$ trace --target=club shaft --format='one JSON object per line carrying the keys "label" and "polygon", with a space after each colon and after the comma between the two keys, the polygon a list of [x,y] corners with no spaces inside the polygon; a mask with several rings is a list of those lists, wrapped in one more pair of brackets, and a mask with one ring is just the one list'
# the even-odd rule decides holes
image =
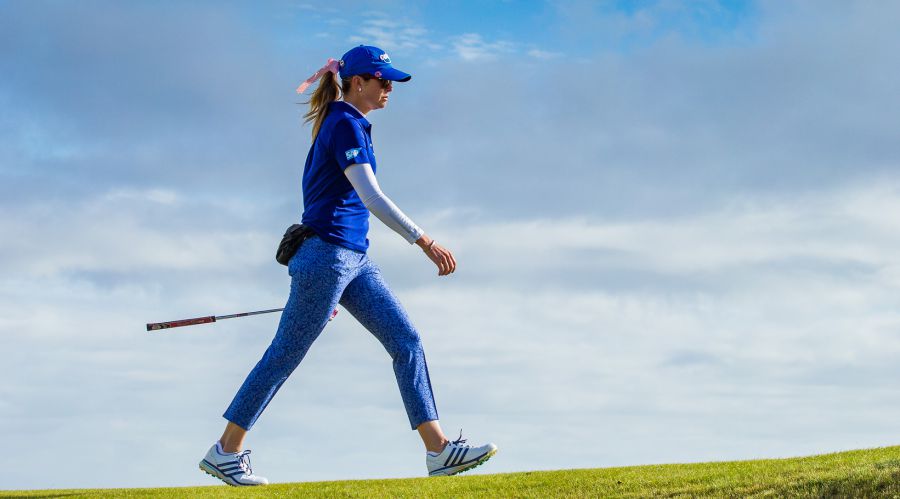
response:
{"label": "club shaft", "polygon": [[282,307],[277,309],[273,309],[218,316],[207,316],[173,321],[169,321],[157,323],[147,323],[147,331],[152,331],[201,324],[212,323],[221,320],[239,317],[284,311]]}
{"label": "club shaft", "polygon": [[[201,324],[212,323],[221,320],[269,313],[280,312],[285,308],[272,309],[219,316],[206,316],[180,320],[155,323],[149,323],[146,325],[147,331],[154,331],[171,328]],[[334,309],[329,317],[329,321],[333,320],[338,313],[338,309]]]}
{"label": "club shaft", "polygon": [[215,320],[221,320],[233,318],[249,316],[268,313],[279,312],[284,310],[282,307],[277,309],[272,309],[259,311],[249,312],[227,315],[219,316],[215,316]]}

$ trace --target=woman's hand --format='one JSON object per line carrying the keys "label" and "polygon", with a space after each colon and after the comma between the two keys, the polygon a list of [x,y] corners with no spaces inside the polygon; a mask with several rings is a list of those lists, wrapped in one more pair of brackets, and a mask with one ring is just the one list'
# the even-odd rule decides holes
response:
{"label": "woman's hand", "polygon": [[439,245],[425,234],[415,242],[435,264],[438,268],[438,276],[444,276],[454,272],[456,268],[456,262],[451,252],[447,249]]}

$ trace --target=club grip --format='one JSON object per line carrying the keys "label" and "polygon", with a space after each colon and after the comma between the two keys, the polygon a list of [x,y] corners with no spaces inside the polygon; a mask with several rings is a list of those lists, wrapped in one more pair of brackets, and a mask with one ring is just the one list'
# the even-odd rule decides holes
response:
{"label": "club grip", "polygon": [[216,316],[206,316],[208,317],[203,317],[157,323],[148,323],[146,326],[148,331],[152,331],[177,327],[201,324],[216,322]]}

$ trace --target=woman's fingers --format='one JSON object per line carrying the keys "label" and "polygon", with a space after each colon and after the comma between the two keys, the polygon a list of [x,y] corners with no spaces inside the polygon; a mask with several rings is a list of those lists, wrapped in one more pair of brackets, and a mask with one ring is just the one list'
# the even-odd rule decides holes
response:
{"label": "woman's fingers", "polygon": [[445,251],[439,251],[439,276],[443,276],[449,274],[449,266],[447,260]]}
{"label": "woman's fingers", "polygon": [[445,259],[446,271],[445,276],[455,271],[456,264],[451,252],[447,249],[445,252]]}
{"label": "woman's fingers", "polygon": [[438,275],[442,275],[442,266],[441,259],[439,254],[436,250],[434,246],[428,251],[427,255],[432,262],[438,267]]}
{"label": "woman's fingers", "polygon": [[455,271],[457,264],[455,259],[451,252],[450,253],[448,249],[448,256],[450,261],[451,267],[450,273],[451,271],[451,273],[455,272]]}
{"label": "woman's fingers", "polygon": [[448,270],[448,274],[452,273],[455,271],[456,267],[456,262],[452,254],[449,250],[446,250],[446,259]]}
{"label": "woman's fingers", "polygon": [[444,276],[454,272],[456,268],[456,262],[451,252],[442,246],[434,244],[429,255],[432,260],[437,266],[439,270],[438,276]]}

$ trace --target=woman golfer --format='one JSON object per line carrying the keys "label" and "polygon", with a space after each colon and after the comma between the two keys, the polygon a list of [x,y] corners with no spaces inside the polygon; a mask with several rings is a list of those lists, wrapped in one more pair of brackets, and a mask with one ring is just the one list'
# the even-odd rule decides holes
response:
{"label": "woman golfer", "polygon": [[431,239],[382,193],[374,176],[377,168],[367,113],[386,107],[394,82],[407,82],[412,76],[394,68],[387,53],[376,47],[359,45],[346,53],[340,61],[331,61],[297,89],[301,92],[318,79],[319,85],[312,96],[306,120],[312,122],[313,142],[307,157],[302,180],[304,211],[301,222],[311,228],[315,235],[306,240],[288,264],[292,280],[290,294],[273,341],[244,382],[223,415],[228,421],[224,433],[199,464],[201,469],[231,485],[264,485],[268,479],[253,474],[248,458],[250,450],[242,450],[244,438],[283,383],[303,359],[310,346],[327,324],[336,305],[340,304],[381,342],[393,361],[395,375],[412,429],[418,430],[426,449],[426,467],[430,476],[453,475],[481,464],[498,451],[495,445],[470,446],[461,438],[449,442],[440,426],[420,337],[401,305],[382,278],[379,268],[366,256],[369,211],[411,243],[417,244],[438,268],[439,277],[453,273],[457,265],[451,252]]}

